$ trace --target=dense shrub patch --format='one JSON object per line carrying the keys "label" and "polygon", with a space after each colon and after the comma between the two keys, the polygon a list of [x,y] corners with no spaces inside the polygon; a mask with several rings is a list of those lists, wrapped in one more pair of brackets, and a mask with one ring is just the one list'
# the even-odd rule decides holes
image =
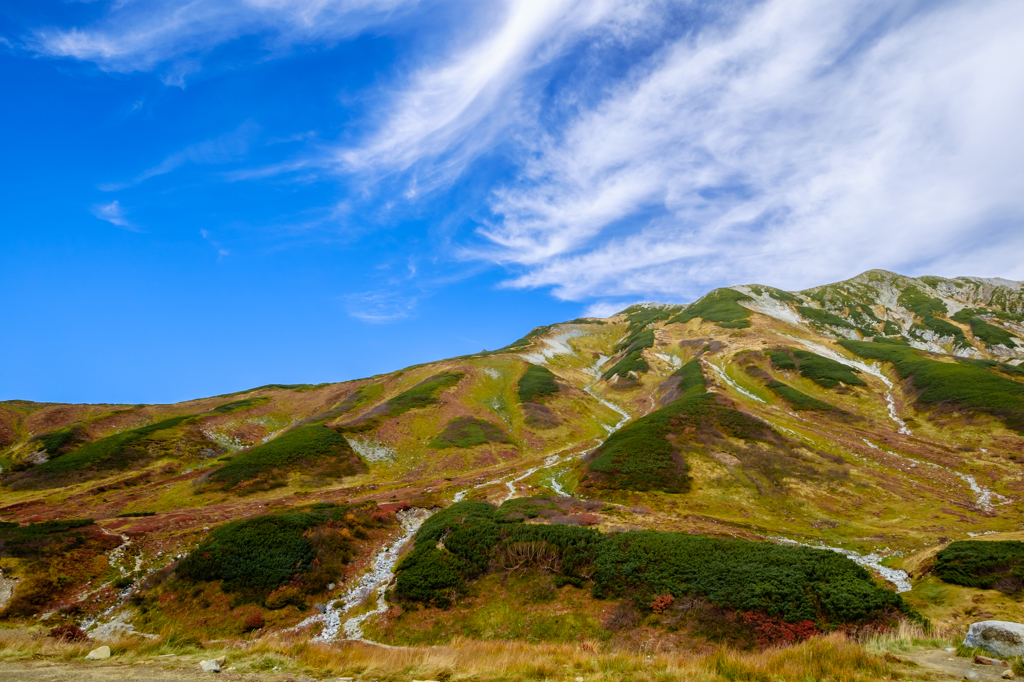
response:
{"label": "dense shrub patch", "polygon": [[807,351],[791,349],[777,349],[767,352],[773,364],[777,369],[799,369],[801,376],[808,378],[826,388],[833,388],[841,383],[849,385],[862,386],[867,384],[857,375],[860,371],[836,361]]}
{"label": "dense shrub patch", "polygon": [[745,328],[750,326],[749,319],[749,310],[740,305],[737,301],[748,300],[753,300],[748,296],[732,289],[716,289],[688,306],[678,315],[670,319],[667,323],[685,323],[698,317],[724,328]]}
{"label": "dense shrub patch", "polygon": [[555,380],[555,374],[545,367],[538,365],[530,364],[518,383],[518,395],[521,403],[539,402],[541,398],[557,393],[560,389]]}
{"label": "dense shrub patch", "polygon": [[614,376],[626,377],[633,373],[638,375],[649,371],[649,366],[642,354],[643,350],[653,347],[656,339],[654,330],[646,328],[651,324],[668,319],[680,309],[674,306],[662,307],[633,306],[623,311],[628,320],[627,335],[616,347],[613,354],[625,354],[622,358],[603,374],[604,379],[610,379]]}
{"label": "dense shrub patch", "polygon": [[[15,560],[15,573],[21,577],[17,590],[0,617],[26,617],[36,614],[58,601],[79,583],[94,577],[95,558],[121,544],[119,536],[108,535],[95,526],[92,519],[41,522],[21,526],[12,522],[0,522],[0,557]],[[4,567],[9,576],[10,565]]]}
{"label": "dense shrub patch", "polygon": [[79,425],[64,427],[36,437],[31,440],[39,443],[51,459],[67,452],[81,445],[85,440],[83,428]]}
{"label": "dense shrub patch", "polygon": [[851,323],[835,314],[823,309],[807,306],[798,306],[797,309],[800,314],[818,324],[847,328],[856,328]]}
{"label": "dense shrub patch", "polygon": [[[357,557],[357,540],[367,537],[367,529],[381,527],[394,518],[378,510],[373,502],[352,507],[337,507],[329,504],[315,505],[306,511],[266,515],[228,523],[214,530],[200,546],[176,566],[175,573],[178,578],[191,582],[223,581],[220,587],[227,592],[237,592],[250,599],[267,599],[269,608],[279,608],[302,599],[302,595],[318,593],[343,573],[343,567]],[[285,585],[291,587],[276,594]]]}
{"label": "dense shrub patch", "polygon": [[470,448],[490,442],[505,443],[509,442],[509,438],[502,428],[486,420],[466,416],[452,419],[446,426],[443,432],[433,439],[429,444],[430,448],[441,449],[454,447],[461,448]]}
{"label": "dense shrub patch", "polygon": [[649,369],[649,365],[643,357],[642,352],[642,348],[629,353],[603,374],[603,378],[608,379],[614,376],[627,376],[631,373],[640,374],[647,372]]}
{"label": "dense shrub patch", "polygon": [[122,470],[130,468],[133,464],[149,456],[147,446],[158,432],[174,428],[192,416],[181,416],[168,419],[143,427],[109,436],[86,444],[66,454],[38,466],[33,470],[26,473],[38,476],[51,473],[111,470]]}
{"label": "dense shrub patch", "polygon": [[287,474],[296,471],[339,477],[352,475],[365,470],[365,466],[342,435],[331,429],[321,425],[310,425],[297,428],[270,441],[238,455],[210,476],[210,482],[228,490],[244,484],[246,491],[282,484]]}
{"label": "dense shrub patch", "polygon": [[862,357],[892,362],[901,378],[912,377],[914,387],[919,391],[917,402],[922,406],[944,404],[954,407],[989,414],[1002,420],[1008,428],[1024,433],[1024,384],[988,371],[985,367],[969,361],[952,363],[940,362],[923,357],[908,345],[897,341],[877,339],[873,342],[839,341],[840,345]]}
{"label": "dense shrub patch", "polygon": [[787,385],[776,380],[766,382],[766,386],[789,403],[794,410],[799,411],[826,411],[834,409],[830,404],[819,400]]}
{"label": "dense shrub patch", "polygon": [[389,407],[389,416],[397,416],[410,410],[436,404],[441,401],[435,396],[442,390],[455,386],[466,375],[461,372],[447,372],[430,377],[402,393],[390,399],[385,404]]}
{"label": "dense shrub patch", "polygon": [[606,535],[591,529],[572,526],[525,524],[501,514],[484,502],[459,502],[433,516],[417,533],[413,551],[399,564],[394,595],[399,599],[447,606],[464,591],[466,583],[489,570],[506,571],[533,569],[554,574],[556,584],[590,585],[597,599],[632,597],[639,605],[662,604],[687,596],[699,595],[718,605],[746,612],[760,612],[792,624],[810,620],[825,626],[864,622],[906,608],[898,594],[876,586],[868,572],[844,556],[831,551],[740,540],[724,540],[672,532],[634,531]]}
{"label": "dense shrub patch", "polygon": [[973,309],[962,309],[953,315],[952,319],[970,326],[974,336],[984,341],[988,347],[1000,344],[1010,348],[1014,348],[1018,345],[1013,339],[1019,340],[1015,335],[1000,327],[991,324],[976,316],[981,312]]}
{"label": "dense shrub patch", "polygon": [[1024,589],[1024,542],[1014,541],[958,541],[950,544],[936,555],[934,571],[944,582],[982,589],[997,589],[1009,594],[1015,594]]}
{"label": "dense shrub patch", "polygon": [[230,414],[256,407],[270,402],[270,398],[265,396],[248,398],[223,404],[216,407],[210,411],[214,414]]}
{"label": "dense shrub patch", "polygon": [[948,310],[945,304],[941,299],[928,296],[915,287],[907,287],[898,298],[898,303],[922,319],[921,325],[915,324],[912,328],[921,328],[933,331],[942,337],[954,337],[954,346],[962,348],[971,348],[960,328],[945,320],[935,317],[935,314],[947,314]]}

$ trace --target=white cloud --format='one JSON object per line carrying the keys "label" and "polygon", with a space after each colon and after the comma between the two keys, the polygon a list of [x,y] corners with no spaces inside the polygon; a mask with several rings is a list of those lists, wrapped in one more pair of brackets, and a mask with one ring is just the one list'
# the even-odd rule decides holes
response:
{"label": "white cloud", "polygon": [[118,199],[108,203],[95,205],[90,208],[90,212],[99,219],[109,222],[114,225],[133,231],[138,231],[127,219],[125,210],[120,204]]}
{"label": "white cloud", "polygon": [[100,184],[99,189],[103,191],[118,191],[138,184],[153,177],[169,173],[187,164],[213,164],[224,163],[236,160],[245,154],[259,129],[254,123],[246,121],[235,130],[220,136],[191,145],[167,157],[158,164],[144,171],[128,181]]}
{"label": "white cloud", "polygon": [[599,301],[591,304],[586,308],[581,317],[607,318],[631,306],[643,302],[638,300],[624,303],[612,301]]}
{"label": "white cloud", "polygon": [[347,311],[350,315],[365,322],[376,323],[385,323],[395,321],[409,317],[415,309],[419,299],[414,296],[410,296],[394,291],[372,291],[363,293],[349,295],[344,298]]}
{"label": "white cloud", "polygon": [[416,4],[416,0],[162,0],[157,2],[119,2],[98,22],[92,26],[63,29],[54,28],[37,30],[29,43],[38,53],[93,62],[105,70],[120,72],[145,71],[162,68],[166,84],[184,86],[185,77],[199,69],[199,59],[214,47],[247,35],[261,35],[265,49],[275,53],[283,53],[296,44],[333,42],[357,34],[369,26],[389,18],[397,11]]}
{"label": "white cloud", "polygon": [[386,106],[389,111],[379,130],[358,147],[337,151],[337,161],[346,172],[401,172],[423,161],[428,166],[418,180],[414,180],[405,196],[412,198],[424,189],[455,178],[463,169],[467,161],[490,149],[500,134],[513,127],[532,105],[533,94],[524,95],[532,72],[559,57],[585,32],[596,29],[607,35],[624,35],[642,18],[649,0],[504,0],[490,17],[493,26],[465,27],[464,34],[485,36],[480,40],[460,47],[439,61],[411,75],[408,85],[396,93]]}
{"label": "white cloud", "polygon": [[[493,207],[500,219],[483,231],[494,247],[474,255],[527,267],[512,286],[553,288],[557,296],[570,299],[659,293],[689,297],[709,283],[760,281],[796,289],[879,266],[907,270],[925,266],[948,273],[968,266],[1020,279],[1024,270],[1019,254],[1024,246],[1024,125],[1024,5],[1018,2],[955,3],[913,16],[894,16],[892,3],[844,0],[824,4],[808,0],[774,0],[752,10],[732,27],[709,30],[671,45],[646,70],[615,87],[607,99],[574,119],[562,136],[543,138],[534,146],[522,180],[495,194]],[[994,221],[1016,227],[995,233]]]}

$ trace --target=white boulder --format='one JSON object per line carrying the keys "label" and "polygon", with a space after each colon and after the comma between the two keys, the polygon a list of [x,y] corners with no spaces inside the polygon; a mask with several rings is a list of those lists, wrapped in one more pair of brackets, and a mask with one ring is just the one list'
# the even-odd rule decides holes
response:
{"label": "white boulder", "polygon": [[111,651],[109,647],[105,645],[89,652],[85,658],[91,660],[96,660],[109,659],[111,656]]}
{"label": "white boulder", "polygon": [[963,644],[968,647],[982,647],[1000,657],[1007,658],[1024,655],[1024,624],[1004,621],[982,621],[971,625]]}
{"label": "white boulder", "polygon": [[204,660],[199,663],[202,672],[219,673],[221,670],[220,664],[215,660]]}

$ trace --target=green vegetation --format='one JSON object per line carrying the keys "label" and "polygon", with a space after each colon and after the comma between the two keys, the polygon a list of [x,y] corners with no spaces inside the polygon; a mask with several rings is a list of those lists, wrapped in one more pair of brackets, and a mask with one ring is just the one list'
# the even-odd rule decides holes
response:
{"label": "green vegetation", "polygon": [[963,309],[954,314],[952,319],[970,326],[974,336],[984,341],[988,347],[1000,344],[1012,349],[1018,345],[1013,339],[1019,340],[1015,335],[1000,327],[991,324],[977,317],[980,311],[972,309]]}
{"label": "green vegetation", "polygon": [[710,398],[706,393],[706,383],[697,360],[692,360],[674,373],[680,378],[678,389],[682,396],[672,403],[627,425],[613,434],[597,449],[588,465],[588,471],[599,474],[603,487],[645,491],[659,489],[671,492],[687,492],[690,487],[689,467],[666,437],[672,432],[673,423],[683,413],[704,414]]}
{"label": "green vegetation", "polygon": [[170,418],[154,424],[120,433],[88,443],[69,453],[35,467],[32,471],[25,473],[39,475],[54,473],[113,470],[126,470],[137,462],[150,456],[147,447],[153,440],[154,434],[176,427],[193,416],[189,415]]}
{"label": "green vegetation", "polygon": [[832,313],[822,309],[806,306],[798,306],[797,309],[800,314],[809,319],[819,324],[854,329],[855,327],[846,320]]}
{"label": "green vegetation", "polygon": [[557,393],[560,389],[555,380],[557,376],[544,366],[530,364],[518,383],[518,394],[520,402],[539,402],[541,398]]}
{"label": "green vegetation", "polygon": [[1013,595],[1024,589],[1024,543],[1017,541],[958,541],[950,544],[936,555],[934,571],[944,582],[981,589],[996,589]]}
{"label": "green vegetation", "polygon": [[647,372],[650,367],[642,355],[642,350],[637,350],[628,354],[602,375],[606,380],[616,375],[626,377],[632,372],[639,374]]}
{"label": "green vegetation", "polygon": [[898,303],[924,320],[921,325],[916,324],[911,328],[919,330],[924,329],[933,331],[942,337],[953,337],[955,347],[964,348],[971,348],[960,328],[947,321],[935,317],[936,313],[945,315],[949,311],[941,299],[928,296],[915,287],[907,287],[898,298]]}
{"label": "green vegetation", "polygon": [[984,366],[967,361],[959,361],[955,363],[940,362],[923,357],[907,344],[892,340],[877,339],[873,342],[839,341],[840,345],[862,357],[891,362],[902,378],[912,377],[914,386],[918,390],[917,403],[923,406],[944,404],[952,407],[989,414],[1002,420],[1007,427],[1024,433],[1024,384],[988,371]]}
{"label": "green vegetation", "polygon": [[695,318],[699,317],[707,321],[716,323],[720,328],[746,328],[750,326],[749,319],[750,311],[737,303],[744,300],[753,300],[748,296],[732,289],[716,289],[685,308],[681,313],[670,319],[667,323],[685,323]]}
{"label": "green vegetation", "polygon": [[114,535],[108,535],[95,526],[93,519],[68,519],[27,524],[22,526],[14,522],[0,522],[0,558],[13,561],[4,565],[5,577],[10,577],[12,573],[20,577],[18,588],[0,616],[6,618],[32,616],[60,601],[78,583],[96,576],[93,570],[95,559],[121,543],[121,539]]}
{"label": "green vegetation", "polygon": [[649,371],[649,366],[642,354],[643,350],[653,347],[655,343],[655,331],[646,327],[651,324],[668,319],[679,310],[679,306],[649,306],[637,305],[620,312],[628,318],[627,337],[618,344],[613,354],[625,353],[623,357],[601,376],[607,380],[615,376],[628,377],[632,372],[638,375]]}
{"label": "green vegetation", "polygon": [[248,398],[223,404],[214,408],[211,412],[218,415],[230,414],[256,407],[270,402],[270,398],[265,396]]}
{"label": "green vegetation", "polygon": [[656,596],[671,595],[675,598],[699,596],[725,608],[780,617],[789,623],[812,619],[825,628],[883,618],[896,610],[909,611],[897,594],[876,586],[867,571],[842,555],[830,551],[741,540],[724,540],[672,532],[634,531],[606,535],[591,529],[565,525],[524,524],[484,502],[459,502],[432,516],[417,533],[413,551],[397,566],[395,598],[446,607],[465,590],[466,583],[492,569],[509,571],[528,567],[555,573],[555,585],[572,584],[580,588],[589,583],[595,598],[632,598],[636,604],[649,605]]}
{"label": "green vegetation", "polygon": [[84,441],[83,429],[78,425],[58,429],[41,435],[33,439],[42,445],[44,451],[52,458],[64,453],[72,449]]}
{"label": "green vegetation", "polygon": [[749,288],[754,294],[760,296],[767,292],[769,296],[779,301],[786,303],[798,302],[802,299],[785,291],[771,287],[756,285],[749,286]]}
{"label": "green vegetation", "polygon": [[409,389],[390,399],[385,403],[389,409],[388,416],[398,416],[410,410],[436,404],[440,402],[436,396],[443,390],[455,386],[466,375],[462,372],[448,372],[432,376]]}
{"label": "green vegetation", "polygon": [[243,484],[246,491],[276,487],[284,484],[283,479],[292,471],[300,470],[304,473],[314,473],[325,476],[338,477],[348,476],[365,470],[365,466],[354,452],[345,437],[331,429],[321,425],[310,425],[297,428],[253,449],[240,453],[210,476],[210,482],[225,489],[235,488]]}
{"label": "green vegetation", "polygon": [[314,505],[306,511],[265,515],[228,523],[214,530],[204,542],[177,565],[175,571],[177,578],[192,582],[222,581],[221,589],[227,592],[239,592],[251,599],[263,598],[276,589],[289,584],[278,597],[279,604],[268,603],[269,608],[284,606],[289,599],[300,600],[303,593],[316,594],[343,573],[343,567],[357,556],[356,540],[366,537],[366,529],[381,526],[389,516],[378,510],[373,502],[353,507],[337,507],[329,503]]}
{"label": "green vegetation", "polygon": [[797,411],[826,411],[834,409],[832,405],[807,395],[777,380],[773,380],[766,383],[771,390],[784,399]]}
{"label": "green vegetation", "polygon": [[866,386],[865,382],[857,376],[859,371],[835,360],[821,356],[811,352],[786,348],[767,351],[773,365],[778,369],[794,370],[799,368],[801,376],[805,377],[826,388],[832,388],[841,384],[857,386]]}
{"label": "green vegetation", "polygon": [[490,442],[505,443],[510,442],[509,438],[502,428],[486,420],[465,416],[450,420],[443,432],[436,437],[429,443],[429,447],[437,449],[444,449],[453,447],[462,448],[470,448]]}

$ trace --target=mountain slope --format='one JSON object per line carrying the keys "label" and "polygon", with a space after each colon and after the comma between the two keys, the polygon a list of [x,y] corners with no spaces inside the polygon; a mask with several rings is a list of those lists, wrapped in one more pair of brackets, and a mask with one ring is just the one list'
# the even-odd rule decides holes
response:
{"label": "mountain slope", "polygon": [[[889,565],[953,539],[1019,530],[1022,513],[1024,401],[1024,285],[1002,279],[917,277],[872,270],[846,281],[792,293],[757,284],[719,289],[688,305],[644,304],[603,320],[587,319],[539,327],[504,349],[430,363],[371,378],[334,384],[265,387],[172,405],[62,405],[10,401],[0,404],[0,457],[4,488],[0,519],[24,523],[73,518],[97,520],[99,531],[123,540],[115,551],[94,541],[101,587],[80,603],[81,591],[61,590],[39,608],[80,619],[119,599],[120,582],[137,580],[208,541],[210,532],[224,523],[284,511],[315,515],[319,505],[354,505],[352,522],[340,511],[330,518],[351,534],[336,581],[297,583],[295,597],[277,595],[276,625],[298,622],[312,601],[334,599],[399,523],[395,513],[406,506],[429,508],[463,500],[501,502],[536,497],[543,514],[516,518],[594,525],[603,532],[650,529],[836,547],[865,554],[881,551]],[[308,562],[316,555],[323,520],[301,518],[287,532]],[[8,556],[1,565],[6,575],[22,576],[44,558]],[[218,632],[198,610],[176,616],[182,624]],[[176,580],[144,589],[184,589]]]}

